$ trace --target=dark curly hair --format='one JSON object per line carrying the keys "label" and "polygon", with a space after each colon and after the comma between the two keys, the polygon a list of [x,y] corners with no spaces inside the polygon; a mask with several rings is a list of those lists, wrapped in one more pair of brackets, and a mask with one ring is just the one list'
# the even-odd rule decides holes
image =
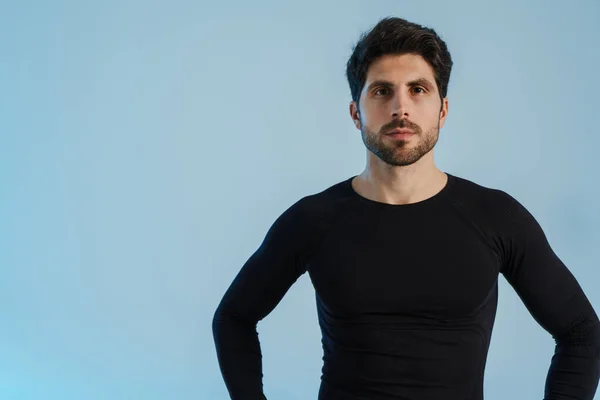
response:
{"label": "dark curly hair", "polygon": [[353,52],[347,63],[346,74],[350,88],[352,98],[358,105],[361,92],[365,83],[368,69],[373,62],[382,56],[390,54],[416,54],[422,56],[434,71],[435,79],[441,99],[446,98],[452,65],[452,59],[445,42],[440,38],[434,30],[398,17],[387,17],[378,22],[369,32],[363,33],[358,42],[353,49]]}

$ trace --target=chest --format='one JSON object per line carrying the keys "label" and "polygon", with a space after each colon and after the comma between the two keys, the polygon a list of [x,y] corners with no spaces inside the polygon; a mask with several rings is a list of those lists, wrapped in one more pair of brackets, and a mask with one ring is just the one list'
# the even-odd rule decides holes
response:
{"label": "chest", "polygon": [[499,262],[493,250],[472,226],[452,217],[417,220],[393,219],[348,220],[332,229],[310,261],[309,274],[318,296],[329,310],[339,316],[350,316],[358,314],[408,314],[419,313],[441,318],[450,318],[471,315],[486,301],[498,278]]}

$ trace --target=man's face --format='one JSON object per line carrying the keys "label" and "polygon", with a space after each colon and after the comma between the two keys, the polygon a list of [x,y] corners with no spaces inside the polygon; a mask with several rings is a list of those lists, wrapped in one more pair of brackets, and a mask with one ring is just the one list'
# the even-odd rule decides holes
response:
{"label": "man's face", "polygon": [[[386,163],[395,166],[404,166],[413,164],[434,148],[439,136],[439,130],[444,124],[448,107],[447,98],[441,101],[433,70],[421,56],[412,54],[386,55],[373,62],[369,68],[365,84],[360,97],[360,106],[358,110],[354,101],[350,106],[350,111],[357,127],[361,132],[365,147]],[[387,134],[394,128],[403,128],[411,130],[413,134],[400,136]]]}

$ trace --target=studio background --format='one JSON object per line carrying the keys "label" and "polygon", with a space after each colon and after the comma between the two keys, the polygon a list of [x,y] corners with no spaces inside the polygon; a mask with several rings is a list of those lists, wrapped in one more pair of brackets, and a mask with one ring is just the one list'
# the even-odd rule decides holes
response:
{"label": "studio background", "polygon": [[[274,220],[295,201],[363,171],[365,148],[349,116],[350,95],[344,66],[359,35],[385,16],[398,16],[434,28],[449,45],[454,64],[449,86],[449,115],[436,149],[436,164],[444,171],[512,194],[535,215],[554,249],[576,277],[596,310],[600,311],[600,258],[600,193],[599,128],[600,3],[593,1],[556,2],[376,1],[357,0],[284,2],[278,1],[59,1],[0,1],[0,399],[12,400],[228,399],[218,366],[211,329],[211,319],[220,299],[245,261],[257,249]],[[258,328],[263,354],[264,386],[268,399],[317,399],[322,353],[313,289],[305,273]],[[554,339],[535,322],[504,278],[500,275],[500,299],[485,376],[485,400],[542,398],[545,379],[554,349]]]}

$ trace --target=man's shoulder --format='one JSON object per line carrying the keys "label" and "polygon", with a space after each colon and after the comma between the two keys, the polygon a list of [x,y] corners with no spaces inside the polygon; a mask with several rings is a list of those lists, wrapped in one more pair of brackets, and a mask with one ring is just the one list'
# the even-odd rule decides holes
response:
{"label": "man's shoulder", "polygon": [[339,209],[340,206],[349,202],[351,195],[349,191],[349,182],[351,178],[350,178],[334,183],[313,193],[307,194],[302,197],[292,206],[298,214],[315,215],[321,215],[333,212]]}
{"label": "man's shoulder", "polygon": [[482,184],[464,177],[454,176],[454,181],[452,193],[453,197],[456,201],[469,202],[471,206],[478,205],[489,211],[490,207],[497,208],[514,207],[517,200],[510,194],[506,191],[497,187]]}
{"label": "man's shoulder", "polygon": [[322,225],[332,221],[338,215],[344,212],[346,205],[350,204],[351,197],[348,191],[348,179],[330,185],[324,188],[305,195],[301,197],[289,206],[283,213],[280,218],[294,225],[300,224],[306,227],[316,225]]}
{"label": "man's shoulder", "polygon": [[328,231],[335,222],[339,216],[343,215],[346,209],[344,205],[350,202],[345,202],[346,194],[344,188],[344,180],[319,191],[304,196],[289,206],[275,221],[269,231],[268,236],[272,241],[280,243],[284,242],[295,247],[300,254],[310,254],[318,245],[321,239]]}
{"label": "man's shoulder", "polygon": [[451,197],[451,201],[470,214],[479,218],[496,227],[509,226],[520,225],[532,219],[532,215],[520,201],[507,191],[496,187],[485,185],[463,177],[455,177],[454,184]]}

